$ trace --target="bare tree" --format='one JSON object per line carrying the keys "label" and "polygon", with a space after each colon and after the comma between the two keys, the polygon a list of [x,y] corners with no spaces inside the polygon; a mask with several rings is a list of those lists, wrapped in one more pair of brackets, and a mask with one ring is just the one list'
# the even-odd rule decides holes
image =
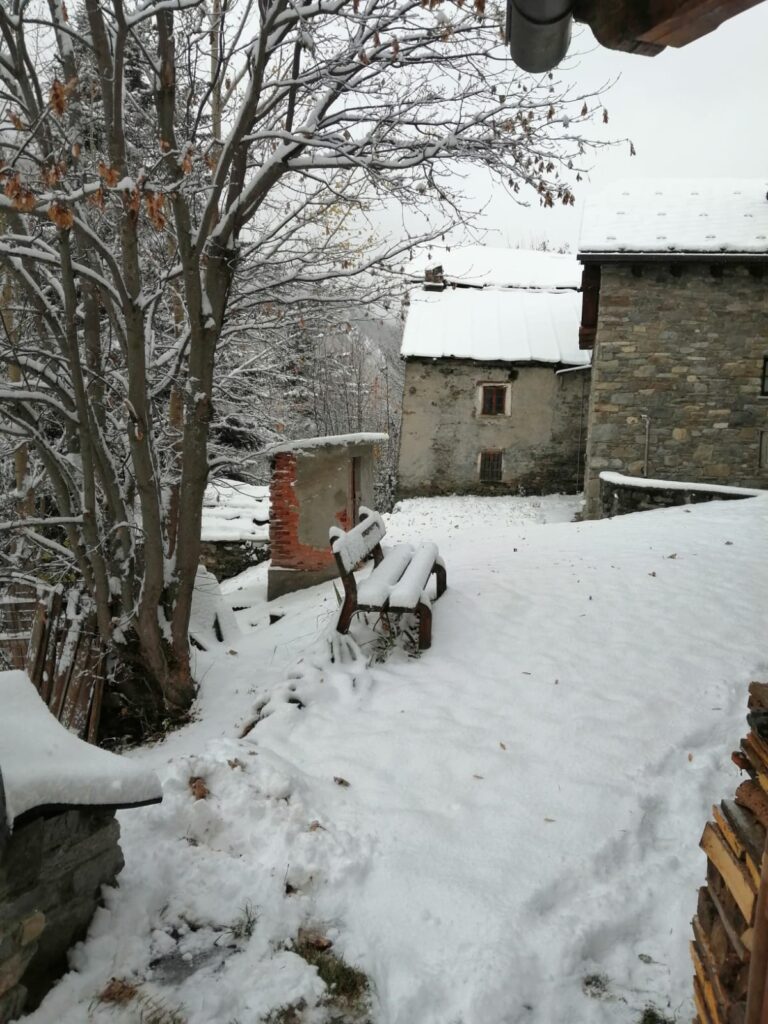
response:
{"label": "bare tree", "polygon": [[[438,209],[442,226],[461,215],[459,164],[480,164],[516,193],[529,188],[544,206],[573,202],[570,184],[585,150],[584,123],[601,109],[599,98],[569,94],[549,76],[531,80],[505,62],[499,36],[500,13],[480,0],[158,0],[86,0],[69,11],[62,0],[5,0],[0,7],[0,269],[4,294],[0,420],[5,456],[24,462],[25,487],[38,495],[35,510],[11,514],[1,528],[24,542],[29,562],[45,563],[43,573],[80,578],[95,602],[100,635],[144,683],[158,713],[181,713],[193,699],[188,633],[215,399],[217,358],[248,318],[263,323],[276,302],[298,321],[308,305],[336,301],[333,286],[370,272],[402,252],[409,239],[349,242],[376,204]],[[19,573],[18,544],[2,548],[8,574]]]}

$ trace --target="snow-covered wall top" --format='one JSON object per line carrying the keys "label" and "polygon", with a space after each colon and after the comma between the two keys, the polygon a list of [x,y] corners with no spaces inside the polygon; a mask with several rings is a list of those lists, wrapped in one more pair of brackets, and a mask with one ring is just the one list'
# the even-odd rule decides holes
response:
{"label": "snow-covered wall top", "polygon": [[643,489],[680,490],[736,495],[747,497],[768,496],[768,491],[757,489],[734,486],[647,478],[628,476],[612,471],[602,471],[599,475],[601,480],[617,486],[634,487]]}
{"label": "snow-covered wall top", "polygon": [[385,433],[360,432],[351,434],[326,436],[293,440],[284,442],[271,446],[265,450],[266,455],[274,455],[285,452],[293,452],[306,451],[317,448],[324,448],[338,446],[342,447],[365,444],[379,444],[386,443],[389,439],[389,435]]}
{"label": "snow-covered wall top", "polygon": [[634,253],[686,252],[695,253],[768,253],[768,179],[685,179],[621,181],[590,197],[585,204],[579,250],[583,253],[625,252]]}
{"label": "snow-covered wall top", "polygon": [[404,269],[405,274],[415,280],[424,281],[426,270],[442,266],[444,281],[479,287],[487,286],[554,289],[559,288],[579,288],[581,281],[582,269],[575,256],[532,250],[521,250],[473,245],[459,247],[432,246],[423,250],[407,263]]}
{"label": "snow-covered wall top", "polygon": [[581,312],[581,295],[574,291],[555,292],[487,289],[482,290],[449,288],[440,292],[413,292],[404,331],[401,353],[404,357],[438,358],[449,357],[482,361],[545,362],[555,364],[582,365],[589,363],[590,353],[578,349],[578,330]]}
{"label": "snow-covered wall top", "polygon": [[161,785],[156,775],[129,760],[86,743],[65,729],[48,709],[24,671],[15,670],[0,672],[0,767],[4,783],[7,824],[12,827],[14,820],[29,810],[50,805],[122,807],[158,802],[162,799]]}
{"label": "snow-covered wall top", "polygon": [[226,479],[214,480],[206,487],[202,515],[201,538],[203,542],[249,542],[264,543],[268,541],[269,531],[269,488]]}

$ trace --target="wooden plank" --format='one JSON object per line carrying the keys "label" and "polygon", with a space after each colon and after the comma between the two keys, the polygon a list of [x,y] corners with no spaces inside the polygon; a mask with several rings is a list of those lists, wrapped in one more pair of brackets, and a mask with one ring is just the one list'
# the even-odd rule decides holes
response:
{"label": "wooden plank", "polygon": [[[694,943],[695,951],[703,966],[705,974],[705,978],[711,989],[714,1004],[710,1006],[710,1010],[713,1015],[725,1016],[729,1000],[720,978],[719,966],[712,952],[708,939],[696,916],[693,920]],[[706,997],[708,991],[702,980]]]}
{"label": "wooden plank", "polygon": [[50,708],[55,671],[56,657],[63,607],[63,596],[61,591],[57,590],[54,594],[46,634],[46,655],[42,671],[40,693],[46,703]]}
{"label": "wooden plank", "polygon": [[79,620],[71,620],[64,613],[61,617],[62,630],[56,646],[54,675],[49,708],[56,718],[60,719],[63,710],[70,678],[76,657],[81,634],[80,628],[81,624]]}
{"label": "wooden plank", "polygon": [[735,800],[738,805],[751,811],[763,828],[768,830],[768,796],[756,781],[748,780],[741,783],[736,791]]}
{"label": "wooden plank", "polygon": [[761,0],[698,0],[692,3],[678,2],[666,17],[660,15],[658,6],[654,5],[655,16],[652,27],[640,35],[639,39],[644,43],[660,46],[682,47],[715,30],[725,21],[757,4]]}
{"label": "wooden plank", "polygon": [[716,825],[708,821],[699,844],[722,876],[748,924],[751,923],[757,895],[757,890],[747,869],[734,855]]}
{"label": "wooden plank", "polygon": [[694,998],[694,1002],[697,1013],[697,1021],[701,1024],[712,1024],[706,1006],[701,989],[696,976],[695,975],[693,980]]}
{"label": "wooden plank", "polygon": [[86,732],[93,690],[94,678],[91,669],[94,660],[92,646],[89,635],[85,628],[85,623],[81,623],[77,645],[59,719],[62,725],[82,738]]}
{"label": "wooden plank", "polygon": [[[768,744],[753,728],[748,735],[748,738],[751,746],[756,752],[763,766],[768,769]],[[761,710],[760,715],[765,714]]]}
{"label": "wooden plank", "polygon": [[745,1024],[746,1016],[746,1002],[740,1001],[732,1004],[729,1008],[727,1024]]}
{"label": "wooden plank", "polygon": [[746,757],[751,767],[755,779],[764,791],[768,793],[768,770],[760,758],[751,740],[751,734],[741,739],[741,749]]}
{"label": "wooden plank", "polygon": [[[740,921],[733,921],[727,911],[725,902],[711,885],[708,890],[708,895],[734,951],[742,962],[748,962],[750,957],[750,950],[745,944],[742,938],[745,929]],[[740,916],[740,912],[736,909],[736,913]]]}
{"label": "wooden plank", "polygon": [[52,625],[58,617],[61,605],[61,591],[53,590],[37,603],[27,660],[27,672],[38,692],[43,693],[43,677]]}
{"label": "wooden plank", "polygon": [[766,1010],[766,976],[768,972],[768,874],[764,874],[760,883],[753,924],[754,936],[752,943],[752,955],[749,972],[747,998],[746,1021],[750,1024],[761,1024]]}
{"label": "wooden plank", "polygon": [[760,871],[766,839],[766,830],[759,822],[752,812],[741,807],[735,801],[725,800],[721,803],[722,812],[734,834],[743,846],[747,865],[755,880],[755,884],[759,886],[760,880]]}
{"label": "wooden plank", "polygon": [[[702,1020],[706,1020],[710,1024],[724,1024],[719,1014],[717,1005],[712,988],[707,977],[707,973],[696,942],[690,941],[690,951],[695,970],[694,983],[695,994],[694,998],[699,1015]],[[696,987],[701,1000],[696,999]]]}
{"label": "wooden plank", "polygon": [[[723,801],[720,806],[714,805],[713,810],[714,820],[736,858],[744,864],[749,872],[755,886],[759,888],[760,878],[759,860],[755,861],[755,846],[744,833],[749,827],[749,821],[742,822],[738,815],[741,809],[737,808],[737,815],[730,815],[725,809],[727,801]],[[762,847],[758,842],[757,849],[758,858],[762,856]],[[740,828],[743,823],[744,829]]]}
{"label": "wooden plank", "polygon": [[746,851],[745,847],[731,825],[721,807],[713,804],[712,813],[714,820],[721,832],[729,847],[737,859],[741,859],[746,855]]}
{"label": "wooden plank", "polygon": [[103,700],[104,685],[103,670],[104,658],[100,657],[98,663],[97,673],[88,722],[86,738],[89,743],[97,744],[98,742],[100,719]]}
{"label": "wooden plank", "polygon": [[768,683],[754,681],[749,684],[749,708],[758,707],[768,709]]}

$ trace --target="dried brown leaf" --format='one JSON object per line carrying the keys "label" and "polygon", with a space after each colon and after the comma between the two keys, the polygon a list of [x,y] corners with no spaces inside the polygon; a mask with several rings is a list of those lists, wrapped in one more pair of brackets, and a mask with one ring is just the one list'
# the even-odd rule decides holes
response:
{"label": "dried brown leaf", "polygon": [[74,220],[74,215],[72,211],[66,204],[56,201],[48,209],[47,214],[49,219],[61,230],[68,230],[73,226]]}
{"label": "dried brown leaf", "polygon": [[98,171],[99,175],[108,187],[113,188],[115,187],[120,179],[120,174],[118,169],[107,165],[102,161],[99,161],[98,166]]}
{"label": "dried brown leaf", "polygon": [[134,999],[138,991],[138,987],[125,979],[117,978],[112,977],[98,997],[100,1002],[109,1003],[117,1005],[125,1005]]}
{"label": "dried brown leaf", "polygon": [[191,777],[189,780],[189,788],[195,800],[205,799],[209,795],[209,791],[204,779],[201,777]]}

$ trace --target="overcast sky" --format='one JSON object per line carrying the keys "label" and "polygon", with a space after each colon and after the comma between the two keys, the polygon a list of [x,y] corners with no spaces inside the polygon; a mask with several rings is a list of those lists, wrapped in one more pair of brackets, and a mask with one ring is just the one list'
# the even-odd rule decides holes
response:
{"label": "overcast sky", "polygon": [[491,201],[480,223],[490,231],[485,238],[487,244],[522,246],[545,239],[577,248],[583,198],[587,189],[624,177],[760,177],[768,181],[768,1],[730,20],[714,32],[682,49],[668,48],[654,58],[616,52],[599,47],[588,30],[582,28],[571,49],[585,51],[577,62],[569,58],[567,75],[582,88],[592,88],[619,76],[619,81],[604,98],[614,135],[633,139],[638,155],[630,157],[628,144],[596,154],[589,184],[581,184],[575,208],[521,210],[503,193],[489,195],[488,184],[479,171],[467,181],[468,189]]}

